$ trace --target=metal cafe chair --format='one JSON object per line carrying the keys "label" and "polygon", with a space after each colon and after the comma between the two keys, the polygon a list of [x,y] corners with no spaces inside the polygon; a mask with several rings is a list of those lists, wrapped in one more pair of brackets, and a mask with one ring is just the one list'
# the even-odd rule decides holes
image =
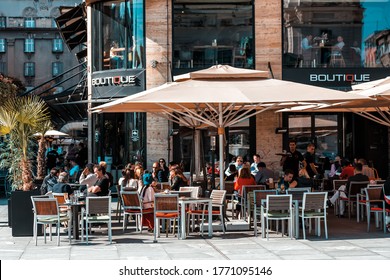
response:
{"label": "metal cafe chair", "polygon": [[275,189],[273,190],[254,190],[252,194],[253,194],[253,210],[254,214],[253,215],[254,233],[256,237],[258,236],[257,223],[258,223],[257,220],[258,216],[261,214],[261,205],[263,199],[264,201],[267,197],[267,195],[277,195],[277,190]]}
{"label": "metal cafe chair", "polygon": [[[66,215],[61,215],[58,205],[57,199],[53,198],[49,198],[46,196],[32,196],[31,198],[33,206],[34,218],[33,223],[33,231],[35,239],[35,245],[37,245],[38,225],[41,224],[43,225],[44,233],[44,241],[46,244],[46,226],[48,225],[50,229],[50,240],[52,240],[52,224],[56,225],[57,241],[57,245],[60,246],[60,226],[62,222],[67,222],[71,219]],[[68,230],[68,234],[69,242],[71,242],[70,230]]]}
{"label": "metal cafe chair", "polygon": [[[322,218],[324,221],[325,238],[328,239],[327,222],[327,213],[326,211],[327,207],[326,205],[328,193],[326,192],[304,192],[303,195],[303,200],[300,214],[298,215],[302,218],[303,232],[303,238],[306,239],[305,219],[317,219],[317,225],[318,235],[320,232],[320,222]],[[309,233],[311,230],[311,221],[309,224]]]}
{"label": "metal cafe chair", "polygon": [[366,197],[365,198],[366,203],[367,219],[367,232],[371,231],[370,230],[370,223],[371,213],[375,213],[376,221],[376,226],[379,227],[379,215],[381,215],[381,219],[384,233],[386,233],[386,215],[385,202],[382,198],[383,187],[368,187],[364,189]]}
{"label": "metal cafe chair", "polygon": [[[160,235],[159,220],[173,220],[174,222],[173,229],[173,233],[175,229],[175,221],[178,220],[178,232],[180,229],[180,217],[179,198],[179,194],[159,193],[155,193],[154,210],[154,238],[153,242],[157,244],[157,239]],[[165,229],[166,231],[166,237],[168,237],[168,225]],[[180,238],[180,231],[177,237]]]}
{"label": "metal cafe chair", "polygon": [[93,224],[98,224],[103,223],[107,224],[108,230],[108,236],[110,244],[112,243],[111,215],[111,196],[99,196],[95,197],[86,197],[86,207],[82,209],[82,240],[84,240],[84,222],[86,227],[85,229],[86,241],[88,245],[89,237],[89,226]]}
{"label": "metal cafe chair", "polygon": [[[266,200],[266,204],[261,206],[262,228],[266,227],[266,237],[269,241],[269,221],[272,220],[280,221],[287,220],[288,222],[288,230],[291,240],[292,238],[292,224],[293,216],[292,199],[292,195],[285,194],[287,195],[267,195]],[[282,237],[284,232],[284,223],[282,223]],[[264,229],[262,234],[264,238]]]}
{"label": "metal cafe chair", "polygon": [[120,196],[122,200],[123,218],[123,232],[127,229],[127,224],[128,216],[133,215],[135,215],[136,227],[136,231],[140,231],[142,234],[142,223],[143,215],[146,214],[153,213],[153,209],[143,209],[142,201],[139,195],[138,191],[121,191]]}

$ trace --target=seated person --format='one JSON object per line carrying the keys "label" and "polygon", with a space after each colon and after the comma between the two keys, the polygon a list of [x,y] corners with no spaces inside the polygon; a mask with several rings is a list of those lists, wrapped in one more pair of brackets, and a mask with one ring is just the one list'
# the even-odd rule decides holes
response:
{"label": "seated person", "polygon": [[109,191],[109,179],[105,176],[106,172],[104,167],[100,165],[95,165],[94,170],[94,172],[97,178],[97,180],[94,185],[88,188],[87,191],[87,195],[90,196],[104,196],[108,195]]}
{"label": "seated person", "polygon": [[48,192],[53,191],[53,187],[58,181],[58,176],[59,172],[58,168],[55,167],[51,169],[49,174],[45,177],[41,186],[41,194],[45,194]]}
{"label": "seated person", "polygon": [[231,164],[230,164],[228,168],[229,170],[229,174],[231,174],[225,177],[225,181],[235,181],[237,179],[238,173],[236,166],[237,165]]}
{"label": "seated person", "polygon": [[78,179],[77,177],[80,170],[80,168],[78,164],[76,163],[75,159],[71,159],[73,160],[70,160],[71,168],[69,171],[69,175],[72,181],[72,182],[77,180]]}
{"label": "seated person", "polygon": [[255,180],[257,184],[265,184],[269,178],[273,178],[274,176],[274,172],[270,169],[267,168],[265,163],[263,162],[259,162],[257,165],[258,171],[255,177]]}
{"label": "seated person", "polygon": [[294,173],[292,170],[286,169],[288,170],[285,170],[283,178],[281,178],[277,184],[277,189],[279,193],[283,193],[290,188],[294,188],[296,187],[298,183],[293,179],[294,177]]}
{"label": "seated person", "polygon": [[334,55],[339,56],[343,53],[341,53],[343,48],[345,44],[343,40],[343,37],[342,36],[338,36],[337,38],[337,42],[334,46],[333,44],[331,55]]}
{"label": "seated person", "polygon": [[[340,197],[347,198],[348,190],[351,182],[362,182],[369,181],[369,178],[365,175],[362,173],[363,167],[361,163],[357,163],[354,171],[354,175],[349,177],[347,182],[346,185],[342,185],[328,201],[327,203],[329,207],[333,205],[339,198]],[[345,201],[341,200],[340,199],[339,208],[339,216],[342,217],[344,216],[345,206]]]}
{"label": "seated person", "polygon": [[62,172],[59,174],[58,181],[53,187],[53,193],[68,193],[68,195],[71,195],[73,192],[72,188],[67,184],[69,181],[69,177],[67,172]]}
{"label": "seated person", "polygon": [[313,188],[313,181],[308,174],[307,170],[304,168],[303,168],[299,170],[299,175],[297,179],[297,187],[301,188],[302,187],[306,188],[309,187],[310,189]]}
{"label": "seated person", "polygon": [[154,213],[149,211],[154,209],[154,194],[155,196],[154,188],[157,184],[157,182],[153,179],[152,174],[147,171],[146,171],[144,175],[143,176],[143,186],[140,195],[142,200],[143,206],[143,210],[149,210],[144,212],[148,212],[143,214],[142,225],[148,227],[148,232],[153,232],[154,228]]}
{"label": "seated person", "polygon": [[84,187],[88,188],[92,186],[96,183],[97,179],[96,175],[94,173],[94,169],[93,171],[94,166],[92,163],[88,163],[82,172],[79,178],[79,182],[81,185],[86,185],[81,188],[80,187],[80,191],[82,191],[86,188]]}

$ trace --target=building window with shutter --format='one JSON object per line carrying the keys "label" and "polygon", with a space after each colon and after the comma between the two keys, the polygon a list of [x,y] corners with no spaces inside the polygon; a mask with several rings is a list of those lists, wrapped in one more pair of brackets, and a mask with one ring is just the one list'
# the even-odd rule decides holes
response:
{"label": "building window with shutter", "polygon": [[0,38],[0,53],[5,53],[6,51],[6,39]]}
{"label": "building window with shutter", "polygon": [[58,76],[63,73],[63,63],[61,62],[53,62],[52,65],[52,76],[54,77]]}
{"label": "building window with shutter", "polygon": [[35,43],[33,38],[27,38],[25,39],[24,52],[29,53],[34,53],[35,51]]}

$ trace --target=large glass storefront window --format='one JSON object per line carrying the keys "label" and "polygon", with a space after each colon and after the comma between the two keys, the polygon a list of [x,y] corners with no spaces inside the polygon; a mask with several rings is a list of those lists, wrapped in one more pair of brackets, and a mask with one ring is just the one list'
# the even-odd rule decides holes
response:
{"label": "large glass storefront window", "polygon": [[390,26],[389,22],[390,6],[390,0],[341,0],[337,1],[289,0],[284,0],[283,13],[284,28],[283,43],[284,57],[283,61],[284,67],[323,68],[327,67],[340,68],[350,67],[361,68],[367,68],[390,67]]}
{"label": "large glass storefront window", "polygon": [[254,68],[253,16],[253,1],[244,0],[238,1],[220,1],[212,3],[212,1],[188,0],[174,0],[173,21],[173,67],[175,73],[188,72],[189,68],[203,69],[218,64],[226,64],[244,68]]}
{"label": "large glass storefront window", "polygon": [[297,150],[304,154],[309,143],[314,143],[316,146],[316,152],[317,162],[324,161],[320,159],[328,158],[330,160],[334,160],[335,156],[340,155],[340,151],[338,145],[338,122],[339,118],[337,114],[292,114],[288,116],[288,123],[289,139],[297,139]]}
{"label": "large glass storefront window", "polygon": [[93,5],[93,14],[92,18],[93,22],[92,34],[93,58],[93,67],[94,71],[117,69],[133,69],[145,67],[144,32],[144,0],[116,0],[97,3]]}
{"label": "large glass storefront window", "polygon": [[119,169],[130,162],[134,163],[137,162],[143,164],[146,162],[146,113],[119,113],[117,114],[103,114],[95,116],[95,133],[94,137],[95,161],[105,160],[110,164],[112,169]]}

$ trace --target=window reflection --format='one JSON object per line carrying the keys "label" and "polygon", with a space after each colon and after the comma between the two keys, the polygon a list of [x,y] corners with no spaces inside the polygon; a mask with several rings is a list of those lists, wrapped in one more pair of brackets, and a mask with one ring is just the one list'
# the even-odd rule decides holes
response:
{"label": "window reflection", "polygon": [[293,0],[284,0],[284,67],[320,68],[331,67],[335,68],[354,67],[390,67],[390,26],[388,22],[388,16],[390,12],[390,1],[386,0],[358,1],[331,1]]}
{"label": "window reflection", "polygon": [[183,2],[182,0],[174,0],[173,31],[173,65],[176,70],[182,69],[195,68],[202,69],[218,64],[226,64],[244,68],[254,68],[253,53],[253,4],[249,1],[241,1],[234,3],[234,1],[218,1],[218,3],[200,3],[196,0]]}
{"label": "window reflection", "polygon": [[116,1],[109,1],[102,3],[98,3],[94,5],[93,27],[93,40],[95,40],[93,53],[94,59],[94,69],[97,70],[145,68],[144,55],[144,16],[143,0],[118,0]]}

